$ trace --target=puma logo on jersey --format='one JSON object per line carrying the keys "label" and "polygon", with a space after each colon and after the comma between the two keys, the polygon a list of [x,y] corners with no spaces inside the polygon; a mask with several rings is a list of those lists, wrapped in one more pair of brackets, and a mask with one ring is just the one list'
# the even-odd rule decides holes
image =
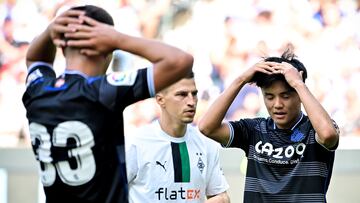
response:
{"label": "puma logo on jersey", "polygon": [[164,170],[166,173],[166,167],[165,169],[166,160],[163,165],[161,162],[157,161],[156,161],[156,165],[157,165],[161,166]]}

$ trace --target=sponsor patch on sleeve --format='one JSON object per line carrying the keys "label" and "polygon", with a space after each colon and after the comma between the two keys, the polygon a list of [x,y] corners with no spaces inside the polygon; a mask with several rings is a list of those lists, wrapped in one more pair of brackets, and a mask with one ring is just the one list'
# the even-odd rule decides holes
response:
{"label": "sponsor patch on sleeve", "polygon": [[137,76],[137,71],[128,71],[126,72],[115,72],[111,73],[107,76],[107,80],[109,84],[116,86],[130,86],[134,84]]}
{"label": "sponsor patch on sleeve", "polygon": [[36,70],[30,73],[27,78],[26,85],[27,86],[28,86],[33,82],[42,77],[43,77],[43,75],[39,69],[36,69]]}

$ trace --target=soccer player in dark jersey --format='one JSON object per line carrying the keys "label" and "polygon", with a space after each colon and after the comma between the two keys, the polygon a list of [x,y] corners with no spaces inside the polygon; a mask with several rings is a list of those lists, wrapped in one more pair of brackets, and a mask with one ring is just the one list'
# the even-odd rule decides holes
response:
{"label": "soccer player in dark jersey", "polygon": [[[307,73],[306,68],[295,56],[290,46],[280,57],[268,57],[253,66],[235,79],[231,85],[220,95],[205,114],[199,124],[200,132],[228,147],[234,147],[243,149],[248,159],[245,185],[244,202],[272,202],[326,202],[326,194],[332,173],[335,151],[338,145],[339,137],[339,131],[336,124],[309,90],[305,84]],[[254,82],[261,89],[265,105],[270,116],[266,118],[248,118],[227,122],[223,121],[226,112],[236,96],[245,84]],[[301,111],[301,103],[305,109],[306,115]]]}
{"label": "soccer player in dark jersey", "polygon": [[[185,52],[157,41],[129,36],[116,31],[113,27],[113,19],[104,9],[90,5],[70,9],[59,16],[31,43],[26,56],[28,69],[27,88],[23,96],[23,102],[26,108],[32,144],[35,155],[40,164],[40,176],[43,184],[46,197],[46,202],[111,203],[117,202],[122,203],[128,202],[128,197],[124,149],[123,124],[123,111],[126,106],[136,102],[153,96],[157,92],[187,75],[192,69],[193,57]],[[143,57],[153,64],[149,67],[122,73],[113,73],[105,75],[112,53],[116,48]],[[57,77],[52,67],[55,57],[56,45],[62,46],[66,62],[66,69],[64,73]]]}

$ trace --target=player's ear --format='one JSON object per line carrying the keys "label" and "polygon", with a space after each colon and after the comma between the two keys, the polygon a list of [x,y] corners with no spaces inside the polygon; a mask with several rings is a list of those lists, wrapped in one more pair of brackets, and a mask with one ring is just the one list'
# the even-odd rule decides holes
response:
{"label": "player's ear", "polygon": [[162,93],[158,93],[155,95],[155,99],[159,106],[164,107],[165,105],[165,99],[163,94]]}

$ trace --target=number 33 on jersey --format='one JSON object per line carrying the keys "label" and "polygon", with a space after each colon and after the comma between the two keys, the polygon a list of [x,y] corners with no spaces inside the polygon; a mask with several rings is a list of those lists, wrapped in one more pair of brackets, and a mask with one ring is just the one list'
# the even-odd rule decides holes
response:
{"label": "number 33 on jersey", "polygon": [[[95,174],[96,166],[93,154],[91,149],[94,145],[94,140],[93,135],[89,127],[84,123],[77,121],[67,121],[59,124],[55,127],[51,137],[46,127],[40,124],[34,122],[29,125],[32,145],[34,146],[34,152],[41,165],[41,172],[40,174],[42,183],[46,186],[50,186],[55,183],[56,174],[59,176],[62,182],[68,185],[75,186],[81,185],[91,180]],[[55,163],[53,161],[56,155],[56,160],[62,160]]]}

